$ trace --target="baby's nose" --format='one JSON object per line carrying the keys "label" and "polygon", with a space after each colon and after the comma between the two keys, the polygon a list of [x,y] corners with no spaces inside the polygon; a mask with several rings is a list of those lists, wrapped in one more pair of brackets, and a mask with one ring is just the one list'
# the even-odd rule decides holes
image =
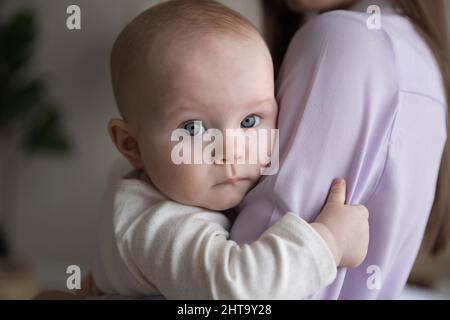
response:
{"label": "baby's nose", "polygon": [[244,155],[240,152],[236,150],[232,150],[232,151],[227,153],[226,151],[217,153],[217,157],[215,151],[212,152],[212,156],[213,156],[215,161],[213,162],[216,164],[236,164],[240,159],[241,161],[244,159]]}
{"label": "baby's nose", "polygon": [[245,154],[246,150],[245,146],[246,140],[239,136],[235,133],[230,133],[226,135],[226,138],[223,144],[222,150],[217,150],[217,152],[213,152],[213,156],[216,164],[234,164],[242,162],[245,158]]}

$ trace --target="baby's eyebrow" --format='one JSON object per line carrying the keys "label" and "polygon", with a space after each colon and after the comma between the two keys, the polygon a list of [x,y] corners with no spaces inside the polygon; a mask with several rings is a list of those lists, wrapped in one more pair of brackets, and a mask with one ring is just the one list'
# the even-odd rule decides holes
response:
{"label": "baby's eyebrow", "polygon": [[272,98],[268,98],[260,100],[254,101],[248,104],[247,107],[248,108],[250,109],[258,107],[263,105],[266,106],[273,106],[275,103],[275,98],[271,97]]}
{"label": "baby's eyebrow", "polygon": [[[169,112],[166,113],[167,118],[177,114],[178,113],[182,112],[201,113],[202,109],[200,107],[200,109],[186,105],[181,105],[173,107]],[[271,107],[275,104],[276,101],[274,97],[269,97],[271,98],[266,98],[259,100],[253,101],[249,103],[244,107],[247,109],[255,109],[262,106]],[[195,104],[195,105],[200,106],[199,104]]]}
{"label": "baby's eyebrow", "polygon": [[189,112],[194,113],[192,112],[197,112],[199,111],[195,109],[197,108],[187,106],[185,105],[180,105],[182,106],[177,106],[172,108],[170,111],[166,113],[166,116],[169,117],[176,115],[179,113],[184,112]]}
{"label": "baby's eyebrow", "polygon": [[178,112],[180,111],[184,111],[188,112],[189,111],[193,111],[193,108],[185,106],[176,106],[178,107],[174,107],[173,110],[170,111],[170,113]]}

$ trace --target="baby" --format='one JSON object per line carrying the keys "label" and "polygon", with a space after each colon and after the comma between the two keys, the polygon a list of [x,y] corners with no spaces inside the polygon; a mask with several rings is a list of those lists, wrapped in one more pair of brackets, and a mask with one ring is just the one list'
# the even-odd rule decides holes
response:
{"label": "baby", "polygon": [[[231,139],[226,130],[235,129],[239,138],[248,138],[251,131],[266,134],[276,128],[277,104],[275,99],[272,60],[266,44],[252,24],[235,12],[212,0],[175,0],[160,4],[139,15],[120,34],[113,47],[111,61],[113,90],[122,119],[111,120],[108,127],[111,138],[120,152],[135,169],[119,181],[114,191],[113,209],[104,211],[100,223],[98,251],[92,273],[95,285],[101,292],[136,297],[161,295],[169,299],[300,299],[331,283],[335,278],[337,266],[355,267],[360,264],[366,255],[368,243],[368,213],[364,206],[345,206],[345,182],[339,178],[333,183],[327,202],[315,222],[309,224],[293,213],[287,213],[275,223],[255,242],[241,246],[229,239],[230,222],[225,211],[234,207],[258,181],[264,169],[271,164],[266,161],[241,161],[261,147],[261,143],[238,146],[226,152],[217,150],[207,153],[210,161],[194,164],[175,162],[173,150],[178,146],[195,153],[192,143],[200,139],[213,129],[223,133],[227,142]],[[185,133],[181,143],[172,138],[177,130]],[[273,143],[268,143],[272,153]]]}

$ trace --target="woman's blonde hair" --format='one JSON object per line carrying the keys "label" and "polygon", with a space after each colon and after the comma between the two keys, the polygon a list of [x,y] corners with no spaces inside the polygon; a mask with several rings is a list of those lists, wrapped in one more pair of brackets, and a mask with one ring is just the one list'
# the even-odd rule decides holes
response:
{"label": "woman's blonde hair", "polygon": [[[449,127],[449,116],[448,103],[450,99],[450,43],[448,30],[445,4],[443,0],[396,0],[395,4],[398,9],[410,19],[425,39],[432,50],[441,69],[447,101],[447,136],[450,132]],[[434,202],[427,226],[425,235],[424,248],[429,252],[433,254],[437,254],[445,249],[450,239],[450,179],[449,170],[450,152],[447,139],[441,163]]]}
{"label": "woman's blonde hair", "polygon": [[[450,41],[447,26],[446,8],[443,0],[395,0],[394,5],[401,13],[408,17],[422,35],[432,50],[439,65],[442,74],[447,100],[447,134],[450,135],[449,125],[450,121],[448,107],[450,99]],[[434,255],[444,250],[450,240],[450,177],[449,170],[450,152],[447,140],[441,162],[435,197],[425,234],[423,246],[426,251]],[[280,67],[281,62],[291,39],[304,20],[303,16],[289,10],[282,0],[261,0],[265,17],[264,31],[268,45],[272,52],[276,75]]]}

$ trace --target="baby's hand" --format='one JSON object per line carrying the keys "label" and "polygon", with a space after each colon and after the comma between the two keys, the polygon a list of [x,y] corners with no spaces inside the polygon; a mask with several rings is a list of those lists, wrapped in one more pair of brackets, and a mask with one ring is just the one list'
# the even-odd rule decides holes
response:
{"label": "baby's hand", "polygon": [[341,179],[335,179],[332,184],[325,206],[315,221],[311,224],[319,233],[327,243],[335,258],[336,264],[343,267],[356,267],[361,264],[367,255],[369,238],[368,212],[367,208],[361,205],[345,205],[345,199],[346,189],[345,180]]}

